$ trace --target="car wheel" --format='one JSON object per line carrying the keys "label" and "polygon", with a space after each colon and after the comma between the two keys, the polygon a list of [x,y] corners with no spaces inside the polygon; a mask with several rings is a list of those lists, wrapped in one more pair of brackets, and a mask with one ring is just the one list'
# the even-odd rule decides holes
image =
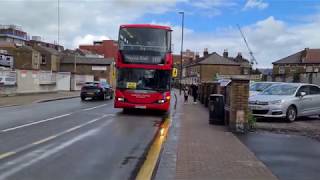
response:
{"label": "car wheel", "polygon": [[290,106],[287,110],[286,117],[287,121],[290,122],[294,122],[296,120],[297,116],[297,110],[294,106]]}
{"label": "car wheel", "polygon": [[81,100],[84,101],[85,101],[86,97],[85,96],[81,96]]}
{"label": "car wheel", "polygon": [[101,98],[101,100],[106,100],[106,96],[108,96],[104,93]]}

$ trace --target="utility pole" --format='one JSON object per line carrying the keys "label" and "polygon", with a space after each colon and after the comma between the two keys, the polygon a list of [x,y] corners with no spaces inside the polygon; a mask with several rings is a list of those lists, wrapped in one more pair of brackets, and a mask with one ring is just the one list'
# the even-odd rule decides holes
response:
{"label": "utility pole", "polygon": [[60,0],[58,0],[58,46],[60,42]]}
{"label": "utility pole", "polygon": [[184,32],[184,13],[183,11],[178,13],[182,15],[182,27],[181,42],[181,50],[180,54],[181,52],[180,57],[180,76],[179,80],[180,79],[179,93],[181,96],[182,86],[182,79],[183,63],[182,65],[183,60],[182,62],[183,56],[183,48]]}
{"label": "utility pole", "polygon": [[74,57],[74,74],[76,74],[76,72],[77,70],[76,71],[77,65],[77,56],[76,58],[77,54],[75,52]]}

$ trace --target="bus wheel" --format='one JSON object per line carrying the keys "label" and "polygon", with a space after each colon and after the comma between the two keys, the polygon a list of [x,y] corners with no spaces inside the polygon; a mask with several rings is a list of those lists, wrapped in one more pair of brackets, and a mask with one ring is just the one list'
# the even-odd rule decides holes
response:
{"label": "bus wheel", "polygon": [[126,108],[123,108],[123,112],[124,114],[128,114],[130,109]]}

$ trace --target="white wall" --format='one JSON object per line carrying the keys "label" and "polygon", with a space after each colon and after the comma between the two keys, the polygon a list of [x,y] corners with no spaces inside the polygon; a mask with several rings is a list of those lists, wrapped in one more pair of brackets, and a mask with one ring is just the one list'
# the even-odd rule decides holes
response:
{"label": "white wall", "polygon": [[71,79],[71,73],[69,72],[58,72],[57,75],[57,89],[60,91],[70,91]]}
{"label": "white wall", "polygon": [[81,90],[81,88],[85,82],[90,82],[94,81],[94,76],[92,75],[72,75],[71,78],[71,90]]}

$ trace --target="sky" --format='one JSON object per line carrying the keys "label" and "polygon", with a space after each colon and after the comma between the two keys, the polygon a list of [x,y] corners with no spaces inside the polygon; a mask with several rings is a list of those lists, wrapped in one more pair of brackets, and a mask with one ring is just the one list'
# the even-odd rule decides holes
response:
{"label": "sky", "polygon": [[[185,15],[184,38],[184,49],[195,51],[202,55],[204,48],[208,48],[210,53],[215,52],[221,55],[225,49],[232,56],[236,56],[240,51],[245,58],[250,59],[248,51],[237,27],[240,26],[258,63],[255,67],[264,68],[272,68],[272,62],[306,48],[320,48],[320,0],[60,0],[60,39],[59,43],[68,48],[75,48],[82,44],[92,44],[94,40],[112,39],[117,40],[119,25],[134,23],[146,23],[172,26],[173,32],[174,53],[179,53],[181,40],[181,16],[178,12],[184,11]],[[41,36],[43,40],[50,42],[58,42],[58,0],[0,0],[0,24],[15,24],[20,26],[31,36]]]}

